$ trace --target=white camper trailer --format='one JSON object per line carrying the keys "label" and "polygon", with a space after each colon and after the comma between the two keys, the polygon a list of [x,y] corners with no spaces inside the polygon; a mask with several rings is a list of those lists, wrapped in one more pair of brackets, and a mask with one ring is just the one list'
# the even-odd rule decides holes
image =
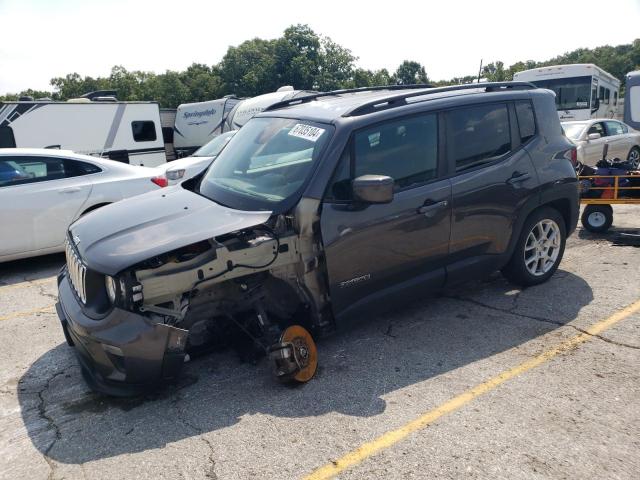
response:
{"label": "white camper trailer", "polygon": [[593,64],[570,64],[544,67],[523,71],[514,74],[513,80],[530,82],[541,88],[552,90],[556,95],[556,104],[560,121],[585,120],[592,118],[613,118],[617,110],[620,82],[617,78]]}
{"label": "white camper trailer", "polygon": [[640,70],[631,72],[626,75],[626,92],[624,102],[624,122],[636,130],[640,130]]}
{"label": "white camper trailer", "polygon": [[239,129],[251,118],[264,110],[268,107],[278,102],[308,95],[313,92],[302,90],[295,90],[290,86],[285,86],[280,88],[275,92],[261,95],[240,101],[227,116],[223,126],[223,132]]}
{"label": "white camper trailer", "polygon": [[0,148],[26,147],[31,148],[59,148],[79,153],[103,157],[135,165],[154,167],[166,162],[165,152],[158,104],[154,102],[119,102],[112,96],[99,96],[88,94],[81,98],[63,102],[55,102],[50,100],[5,102],[0,105]]}
{"label": "white camper trailer", "polygon": [[183,104],[179,105],[176,112],[175,123],[173,129],[173,144],[178,157],[188,156],[216,136],[222,133],[222,125],[228,114],[240,100],[233,96],[227,96],[219,99],[203,102]]}

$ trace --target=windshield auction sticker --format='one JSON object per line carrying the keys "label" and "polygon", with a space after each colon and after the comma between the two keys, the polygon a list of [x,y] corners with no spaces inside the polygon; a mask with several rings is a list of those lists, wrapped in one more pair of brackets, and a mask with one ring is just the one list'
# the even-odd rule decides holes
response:
{"label": "windshield auction sticker", "polygon": [[321,128],[303,124],[297,124],[289,131],[289,135],[305,139],[310,141],[315,142],[321,137],[325,130]]}

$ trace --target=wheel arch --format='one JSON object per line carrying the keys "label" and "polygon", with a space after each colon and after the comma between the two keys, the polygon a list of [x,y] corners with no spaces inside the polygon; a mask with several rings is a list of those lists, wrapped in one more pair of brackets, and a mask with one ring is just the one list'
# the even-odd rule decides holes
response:
{"label": "wheel arch", "polygon": [[101,202],[96,204],[95,204],[85,209],[81,212],[80,217],[85,215],[90,212],[102,207],[106,206],[114,202]]}

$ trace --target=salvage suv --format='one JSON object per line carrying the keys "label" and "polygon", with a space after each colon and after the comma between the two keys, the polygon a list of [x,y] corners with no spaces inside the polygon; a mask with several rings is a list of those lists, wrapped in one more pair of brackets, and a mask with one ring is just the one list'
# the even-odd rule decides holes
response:
{"label": "salvage suv", "polygon": [[179,185],[107,206],[78,220],[68,229],[67,264],[58,277],[59,299],[57,310],[68,343],[76,348],[87,381],[94,389],[111,394],[131,394],[176,377],[188,356],[240,333],[250,340],[243,345],[266,352],[277,378],[301,382],[311,379],[316,371],[317,351],[313,338],[333,329],[343,318],[390,306],[498,270],[515,283],[529,287],[552,277],[562,259],[566,238],[576,227],[579,207],[574,148],[561,129],[552,92],[521,81],[434,88],[419,86],[340,90],[282,102],[254,117],[238,132],[207,171]]}

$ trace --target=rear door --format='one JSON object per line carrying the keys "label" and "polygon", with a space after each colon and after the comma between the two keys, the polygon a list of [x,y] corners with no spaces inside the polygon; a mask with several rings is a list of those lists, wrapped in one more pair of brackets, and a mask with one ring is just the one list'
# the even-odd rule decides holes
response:
{"label": "rear door", "polygon": [[[416,292],[424,293],[430,288],[441,287],[444,279],[444,265],[448,251],[450,227],[450,202],[451,188],[449,180],[442,178],[442,153],[439,148],[438,114],[430,113],[393,120],[355,132],[323,199],[321,226],[329,278],[331,298],[335,315],[353,312],[366,305],[370,305],[373,299],[384,302],[386,298],[403,298],[400,292],[410,295]],[[352,197],[351,184],[353,179],[367,174],[392,176],[396,185],[393,202],[386,204],[366,205],[355,202]]]}
{"label": "rear door", "polygon": [[[459,108],[446,112],[446,136],[449,167],[455,173],[452,179],[452,216],[450,250],[450,264],[447,268],[448,280],[452,283],[474,276],[474,272],[482,276],[500,260],[499,255],[506,252],[514,230],[514,224],[528,201],[535,201],[538,182],[533,164],[524,146],[537,134],[531,101],[522,101],[515,104],[510,102],[484,104]],[[520,129],[516,118],[516,110],[520,119]]]}
{"label": "rear door", "polygon": [[624,130],[622,124],[619,122],[611,120],[604,122],[607,134],[606,140],[608,145],[608,158],[611,159],[617,158],[625,161],[632,146],[630,138],[624,134]]}
{"label": "rear door", "polygon": [[98,168],[88,163],[54,157],[30,156],[0,156],[0,164],[13,166],[21,173],[0,182],[0,222],[2,234],[0,236],[0,255],[7,255],[55,247],[63,244],[67,227],[76,217],[91,192],[91,184],[86,181],[85,175],[99,172]]}
{"label": "rear door", "polygon": [[[591,125],[586,133],[586,141],[583,148],[585,163],[592,166],[602,159],[604,147],[607,142],[607,133],[603,122],[596,122]],[[592,140],[588,140],[588,135],[594,133],[600,134],[600,138]]]}

